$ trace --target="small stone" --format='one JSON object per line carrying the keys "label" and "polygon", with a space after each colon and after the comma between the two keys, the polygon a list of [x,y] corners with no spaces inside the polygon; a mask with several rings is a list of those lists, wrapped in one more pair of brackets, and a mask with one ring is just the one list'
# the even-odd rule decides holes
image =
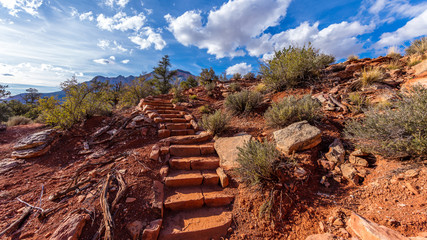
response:
{"label": "small stone", "polygon": [[404,173],[406,179],[407,178],[413,178],[417,177],[419,173],[418,174],[418,170],[414,169],[410,169],[412,170],[409,170]]}
{"label": "small stone", "polygon": [[81,203],[85,200],[86,196],[84,195],[79,195],[77,198],[78,203]]}
{"label": "small stone", "polygon": [[129,196],[126,200],[126,203],[131,203],[136,201],[136,198],[130,197]]}
{"label": "small stone", "polygon": [[160,175],[161,179],[164,179],[168,174],[169,170],[169,166],[165,165],[161,167],[160,171]]}
{"label": "small stone", "polygon": [[153,160],[158,160],[158,159],[160,155],[160,150],[158,149],[154,149],[156,150],[152,150],[152,152],[150,154],[150,159]]}
{"label": "small stone", "polygon": [[147,127],[143,127],[141,130],[142,137],[143,136],[147,136],[148,130],[148,128]]}
{"label": "small stone", "polygon": [[359,149],[354,151],[349,155],[354,156],[361,157],[368,156],[369,154],[362,151],[362,150]]}
{"label": "small stone", "polygon": [[300,122],[294,123],[283,129],[273,132],[273,135],[276,142],[276,147],[280,150],[286,154],[290,154],[294,152],[305,150],[312,148],[320,144],[321,140],[321,130],[315,127],[310,125],[307,121],[302,121]]}
{"label": "small stone", "polygon": [[299,179],[301,180],[305,179],[308,175],[307,171],[304,169],[300,167],[299,167],[295,169],[294,172],[294,176]]}
{"label": "small stone", "polygon": [[229,182],[228,176],[225,173],[223,169],[219,167],[219,168],[216,169],[216,172],[219,177],[220,182],[222,187],[224,188],[228,186]]}
{"label": "small stone", "polygon": [[341,165],[341,170],[343,177],[344,177],[355,184],[358,185],[360,180],[360,176],[359,176],[357,171],[351,164],[347,163]]}
{"label": "small stone", "polygon": [[142,239],[147,240],[157,240],[157,238],[158,238],[162,223],[162,219],[158,219],[153,221],[144,229]]}
{"label": "small stone", "polygon": [[333,223],[334,226],[338,226],[339,227],[344,226],[344,224],[340,218],[337,218]]}
{"label": "small stone", "polygon": [[355,156],[351,155],[350,154],[349,161],[349,162],[353,164],[353,165],[365,167],[368,167],[369,165],[368,161],[360,157]]}
{"label": "small stone", "polygon": [[142,222],[138,221],[135,221],[126,225],[127,230],[129,231],[131,235],[133,240],[134,240],[138,239],[143,227],[143,226]]}
{"label": "small stone", "polygon": [[329,161],[340,164],[340,163],[344,162],[345,152],[345,150],[341,141],[338,138],[334,140],[334,142],[329,146],[329,150],[328,153],[325,154],[325,156]]}
{"label": "small stone", "polygon": [[227,231],[228,233],[232,233],[233,232],[233,228],[229,227]]}

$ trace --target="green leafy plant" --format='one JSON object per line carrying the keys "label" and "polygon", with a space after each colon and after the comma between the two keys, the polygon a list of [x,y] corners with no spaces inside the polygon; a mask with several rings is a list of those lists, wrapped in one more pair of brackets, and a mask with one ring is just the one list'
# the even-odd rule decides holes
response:
{"label": "green leafy plant", "polygon": [[209,69],[202,69],[202,73],[201,71],[199,78],[198,76],[198,81],[203,85],[205,85],[211,83],[216,80],[218,80],[218,76],[216,76],[215,71],[211,68]]}
{"label": "green leafy plant", "polygon": [[197,95],[190,95],[189,98],[191,100],[196,100],[198,98]]}
{"label": "green leafy plant", "polygon": [[229,95],[225,100],[225,107],[230,110],[234,114],[247,114],[255,110],[261,103],[263,99],[261,94],[258,92],[254,92],[245,90],[240,92]]}
{"label": "green leafy plant", "polygon": [[426,116],[427,108],[427,89],[417,87],[410,90],[411,92],[401,96],[401,100],[394,102],[393,106],[382,110],[372,109],[366,113],[365,119],[358,121],[354,120],[350,121],[346,124],[345,133],[347,138],[355,142],[359,148],[366,151],[382,155],[388,157],[403,157],[408,156],[424,158],[427,156],[427,120]]}
{"label": "green leafy plant", "polygon": [[366,97],[361,94],[362,93],[356,92],[350,92],[348,96],[348,100],[350,101],[351,105],[351,111],[355,113],[359,113],[363,111],[361,110],[366,107],[368,103]]}
{"label": "green leafy plant", "polygon": [[267,109],[266,113],[264,115],[266,123],[269,127],[279,128],[285,127],[295,122],[301,121],[303,120],[312,121],[320,117],[320,113],[321,105],[318,101],[312,98],[311,95],[306,95],[299,99],[298,99],[293,96],[286,97],[278,103],[273,103],[271,107]]}
{"label": "green leafy plant", "polygon": [[236,73],[232,75],[234,76],[232,78],[235,80],[240,80],[242,77],[240,73]]}
{"label": "green leafy plant", "polygon": [[239,83],[234,82],[232,83],[231,83],[229,87],[232,92],[236,92],[241,91],[241,87]]}
{"label": "green leafy plant", "polygon": [[422,37],[422,38],[414,40],[410,45],[409,47],[405,49],[406,54],[409,55],[414,55],[425,56],[427,49],[427,37]]}
{"label": "green leafy plant", "polygon": [[227,114],[222,112],[221,110],[218,110],[214,112],[216,113],[211,114],[207,114],[203,115],[201,120],[200,122],[202,127],[206,130],[210,132],[214,135],[218,135],[222,133],[222,132],[226,130],[229,124],[230,118]]}
{"label": "green leafy plant", "polygon": [[183,102],[185,101],[185,96],[184,96],[182,88],[180,86],[176,86],[172,88],[173,97],[172,99],[172,103]]}
{"label": "green leafy plant", "polygon": [[254,89],[255,92],[264,93],[268,91],[267,87],[264,83],[260,83],[256,85]]}
{"label": "green leafy plant", "polygon": [[30,124],[34,122],[29,118],[22,116],[14,116],[8,119],[7,123],[8,126],[25,125]]}
{"label": "green leafy plant", "polygon": [[319,54],[318,50],[314,48],[309,44],[308,46],[298,47],[291,46],[275,53],[272,59],[267,61],[260,66],[260,70],[263,76],[263,83],[269,88],[273,90],[282,90],[287,88],[291,88],[309,83],[319,78],[320,70],[336,60],[332,55]]}
{"label": "green leafy plant", "polygon": [[146,80],[144,76],[139,76],[123,87],[122,93],[120,101],[120,105],[123,106],[132,107],[138,104],[141,99],[151,95],[155,95],[159,93],[155,85],[155,81],[153,80]]}
{"label": "green leafy plant", "polygon": [[199,107],[199,111],[203,114],[208,114],[212,112],[214,110],[208,105],[204,105]]}
{"label": "green leafy plant", "polygon": [[47,98],[39,99],[39,109],[43,118],[47,124],[60,127],[64,129],[68,129],[74,124],[88,117],[99,114],[105,114],[111,112],[112,105],[108,94],[108,90],[105,89],[106,85],[97,81],[93,81],[89,84],[83,83],[78,84],[74,75],[71,79],[61,83],[61,87],[66,94],[66,97],[61,102],[53,97]]}
{"label": "green leafy plant", "polygon": [[249,73],[245,74],[243,78],[246,79],[250,80],[255,79],[255,74],[251,72],[247,72]]}
{"label": "green leafy plant", "polygon": [[254,185],[262,185],[268,182],[274,182],[276,179],[275,172],[277,164],[278,166],[280,153],[276,148],[274,143],[266,142],[260,142],[251,140],[251,141],[246,142],[242,148],[238,148],[239,151],[237,161],[240,166],[236,170],[240,177],[249,184]]}
{"label": "green leafy plant", "polygon": [[193,76],[189,76],[185,81],[181,81],[180,83],[180,87],[184,90],[185,90],[196,87],[198,86],[198,82],[197,81]]}

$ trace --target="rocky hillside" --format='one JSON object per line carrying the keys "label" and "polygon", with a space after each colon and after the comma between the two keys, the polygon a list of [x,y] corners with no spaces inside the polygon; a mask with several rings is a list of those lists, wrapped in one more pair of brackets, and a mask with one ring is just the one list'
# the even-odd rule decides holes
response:
{"label": "rocky hillside", "polygon": [[[427,86],[427,60],[409,68],[406,58],[379,57],[375,59],[357,59],[329,66],[321,72],[319,80],[308,85],[280,92],[264,94],[258,107],[249,114],[231,116],[229,127],[217,138],[201,128],[202,114],[226,107],[226,97],[237,91],[236,84],[242,90],[256,90],[261,88],[259,79],[243,79],[238,81],[220,82],[212,89],[201,86],[183,91],[183,102],[172,104],[172,94],[143,99],[134,109],[118,110],[111,116],[90,118],[67,131],[52,130],[41,124],[10,127],[0,133],[0,237],[7,239],[147,239],[380,239],[426,239],[427,224],[426,199],[427,175],[426,160],[406,157],[388,158],[363,151],[343,133],[349,121],[365,119],[367,106],[387,106],[417,85]],[[276,169],[274,182],[261,188],[249,185],[235,170],[238,166],[238,147],[244,147],[248,139],[273,143],[280,152],[280,159],[288,161]],[[273,104],[290,95],[300,98],[308,93],[320,106],[319,118],[314,121],[299,121],[282,128],[269,127],[264,117],[265,111]],[[368,69],[381,69],[381,77],[367,84],[360,81]]]}

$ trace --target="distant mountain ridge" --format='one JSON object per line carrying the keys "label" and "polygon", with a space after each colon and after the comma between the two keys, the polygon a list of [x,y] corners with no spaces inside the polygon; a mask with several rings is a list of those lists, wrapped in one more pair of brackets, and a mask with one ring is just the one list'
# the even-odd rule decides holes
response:
{"label": "distant mountain ridge", "polygon": [[[95,76],[92,80],[84,82],[89,83],[95,80],[102,82],[106,82],[107,81],[111,84],[115,84],[121,82],[125,84],[131,83],[136,77],[137,76],[130,75],[127,77],[120,75],[116,77],[113,77]],[[172,83],[176,81],[177,80],[182,81],[186,80],[191,76],[196,77],[187,71],[179,69],[177,69],[177,74],[174,78]],[[53,96],[58,99],[61,99],[66,96],[64,91],[57,91],[55,92],[45,93],[41,93],[41,98],[45,97],[49,97]],[[7,101],[16,100],[23,102],[23,97],[28,93],[22,93],[10,97],[6,99]],[[154,78],[154,74],[153,72],[142,75],[148,80],[152,79]]]}

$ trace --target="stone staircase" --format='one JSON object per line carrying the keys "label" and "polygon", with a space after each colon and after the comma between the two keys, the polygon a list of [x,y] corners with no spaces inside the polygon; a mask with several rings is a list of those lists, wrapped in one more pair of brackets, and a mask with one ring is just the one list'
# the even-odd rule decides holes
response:
{"label": "stone staircase", "polygon": [[163,160],[167,163],[161,170],[164,186],[164,197],[163,201],[164,213],[161,230],[158,239],[188,239],[203,240],[218,239],[226,234],[232,220],[231,205],[234,199],[234,189],[228,187],[228,178],[220,166],[220,161],[215,151],[211,135],[205,132],[197,132],[199,128],[193,117],[185,111],[183,107],[174,105],[164,99],[149,98],[141,101],[138,107],[159,126],[158,135],[162,140],[154,146],[150,158]]}

